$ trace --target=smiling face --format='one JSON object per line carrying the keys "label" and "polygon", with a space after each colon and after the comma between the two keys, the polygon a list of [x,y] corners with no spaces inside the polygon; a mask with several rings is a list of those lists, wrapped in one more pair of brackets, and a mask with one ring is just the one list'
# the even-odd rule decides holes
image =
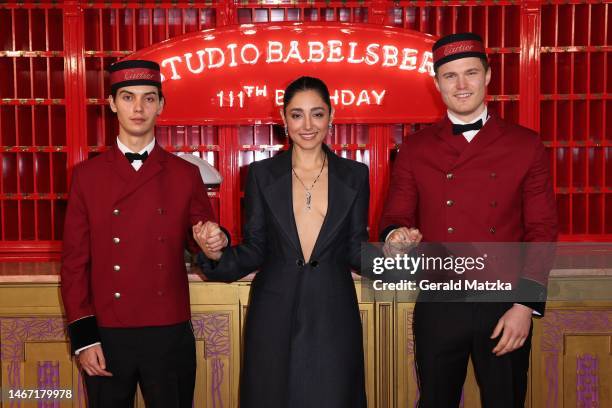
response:
{"label": "smiling face", "polygon": [[285,108],[281,112],[282,116],[290,137],[296,147],[305,150],[310,150],[319,148],[327,135],[332,118],[333,112],[330,106],[326,104],[320,94],[314,90],[303,90],[295,93]]}
{"label": "smiling face", "polygon": [[153,134],[157,116],[162,112],[164,103],[163,99],[160,100],[157,87],[148,85],[120,87],[115,97],[109,97],[109,101],[112,111],[116,113],[119,122],[120,130],[120,135],[131,137],[140,137],[149,136]]}
{"label": "smiling face", "polygon": [[435,84],[440,93],[444,103],[452,114],[463,121],[468,122],[475,118],[483,112],[485,106],[484,101],[486,93],[486,88],[490,81],[491,76],[491,72],[490,68],[485,71],[483,64],[479,58],[475,57],[468,57],[454,60],[446,63],[440,66],[435,77]]}

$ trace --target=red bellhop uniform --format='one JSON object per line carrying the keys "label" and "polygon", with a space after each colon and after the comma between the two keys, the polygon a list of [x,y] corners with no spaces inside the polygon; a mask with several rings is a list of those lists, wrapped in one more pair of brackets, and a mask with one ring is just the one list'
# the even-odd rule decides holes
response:
{"label": "red bellhop uniform", "polygon": [[[381,241],[393,229],[400,226],[420,228],[424,242],[555,242],[557,235],[557,223],[556,206],[546,152],[537,134],[523,127],[508,123],[493,114],[469,144],[461,134],[453,136],[450,120],[446,117],[433,125],[409,136],[402,146],[395,162],[387,199],[381,220]],[[531,258],[527,258],[522,269],[503,268],[505,273],[514,272],[514,276],[503,276],[506,280],[515,284],[522,293],[517,295],[517,299],[543,314],[546,286],[550,259],[539,259],[542,251],[536,248]]]}
{"label": "red bellhop uniform", "polygon": [[63,263],[61,271],[62,283],[62,296],[69,324],[84,321],[77,338],[73,338],[73,350],[98,340],[91,337],[95,326],[88,317],[95,316],[99,327],[137,327],[169,325],[190,320],[190,306],[187,275],[184,259],[184,249],[190,240],[191,225],[215,218],[197,168],[156,145],[151,154],[140,170],[136,171],[116,146],[108,151],[79,165],[74,169],[64,235]]}

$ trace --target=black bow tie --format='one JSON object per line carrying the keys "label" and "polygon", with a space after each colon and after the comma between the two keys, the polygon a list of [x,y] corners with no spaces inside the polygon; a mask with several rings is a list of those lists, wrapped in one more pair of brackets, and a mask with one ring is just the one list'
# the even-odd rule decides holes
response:
{"label": "black bow tie", "polygon": [[479,120],[473,123],[469,124],[461,125],[463,124],[452,124],[452,130],[454,135],[462,134],[463,133],[468,131],[479,130],[483,127],[482,119],[479,119]]}
{"label": "black bow tie", "polygon": [[148,152],[146,151],[142,154],[127,152],[126,151],[125,155],[129,162],[131,163],[136,160],[140,160],[144,163],[148,156]]}

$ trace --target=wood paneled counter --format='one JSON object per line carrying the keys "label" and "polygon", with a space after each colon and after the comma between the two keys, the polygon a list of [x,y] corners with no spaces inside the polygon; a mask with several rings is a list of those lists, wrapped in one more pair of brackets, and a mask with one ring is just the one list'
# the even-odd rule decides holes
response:
{"label": "wood paneled counter", "polygon": [[[549,283],[549,292],[554,300],[549,301],[546,316],[535,320],[528,399],[529,407],[598,406],[612,406],[612,296],[612,270],[603,268],[586,270],[554,270]],[[34,402],[11,403],[5,398],[9,389],[55,388],[73,390],[73,398],[61,400],[60,407],[84,407],[84,392],[78,369],[69,353],[59,292],[59,263],[2,263],[0,267],[0,314],[1,386],[5,395],[1,407],[36,407]],[[198,367],[196,389],[196,407],[238,407],[241,328],[247,311],[250,279],[230,284],[205,282],[195,268],[190,274],[192,318],[197,340]],[[394,300],[365,301],[360,290],[362,283],[356,278],[363,328],[367,391],[370,407],[413,407],[418,394],[413,360],[412,317],[413,303]],[[463,399],[463,407],[479,407],[477,386],[470,368]],[[142,398],[136,404],[143,408]]]}

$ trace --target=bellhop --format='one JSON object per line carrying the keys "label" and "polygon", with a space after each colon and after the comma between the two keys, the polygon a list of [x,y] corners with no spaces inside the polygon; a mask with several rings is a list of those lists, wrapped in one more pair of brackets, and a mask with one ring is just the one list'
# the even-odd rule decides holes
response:
{"label": "bellhop", "polygon": [[[463,243],[495,242],[502,243],[551,243],[557,240],[557,214],[549,165],[543,144],[533,131],[507,122],[488,110],[485,101],[486,88],[495,72],[490,68],[482,39],[472,32],[444,36],[433,45],[435,84],[447,109],[447,115],[435,124],[411,135],[402,146],[394,166],[387,199],[381,220],[381,241],[400,242],[407,239],[410,227],[419,229],[425,242],[440,243],[456,242]],[[445,292],[421,291],[414,313],[415,357],[420,389],[419,408],[455,407],[459,405],[469,357],[473,361],[480,388],[482,403],[485,407],[522,407],[525,402],[531,338],[531,315],[543,315],[550,254],[528,247],[524,264],[516,263],[516,257],[503,269],[501,278],[516,285],[514,303],[501,301],[506,297],[498,296],[498,302],[446,302]]]}
{"label": "bellhop", "polygon": [[[120,131],[115,144],[106,152],[74,168],[65,226],[61,275],[62,295],[72,347],[84,370],[90,408],[131,407],[138,382],[148,406],[169,407],[191,407],[195,380],[195,343],[190,321],[189,291],[183,249],[188,245],[192,226],[215,219],[197,167],[163,149],[156,143],[153,132],[156,118],[162,111],[164,102],[158,64],[150,61],[133,60],[116,63],[110,67],[110,107],[117,115]],[[197,245],[191,241],[191,248],[197,252]]]}

